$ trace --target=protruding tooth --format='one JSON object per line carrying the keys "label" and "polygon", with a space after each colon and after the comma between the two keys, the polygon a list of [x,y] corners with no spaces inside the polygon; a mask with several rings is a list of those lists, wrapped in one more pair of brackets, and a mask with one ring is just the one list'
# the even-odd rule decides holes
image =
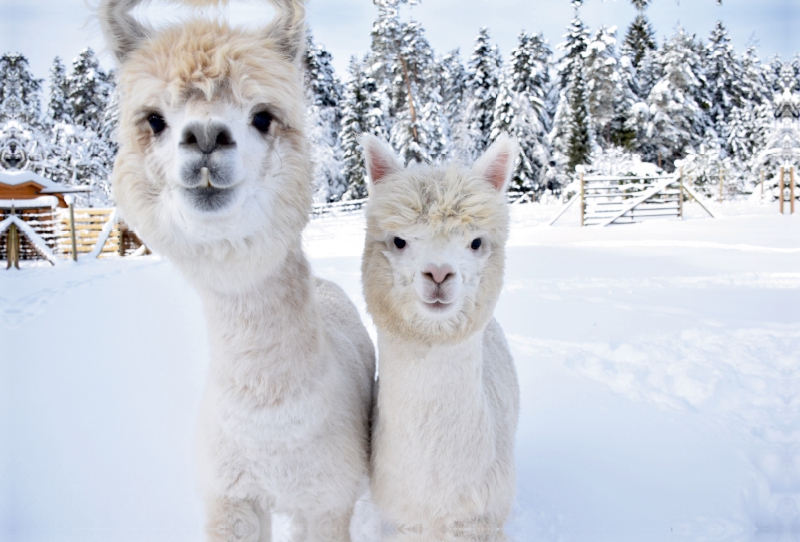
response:
{"label": "protruding tooth", "polygon": [[208,188],[210,185],[210,173],[208,167],[202,167],[200,171],[201,175],[201,180],[200,187],[204,188]]}

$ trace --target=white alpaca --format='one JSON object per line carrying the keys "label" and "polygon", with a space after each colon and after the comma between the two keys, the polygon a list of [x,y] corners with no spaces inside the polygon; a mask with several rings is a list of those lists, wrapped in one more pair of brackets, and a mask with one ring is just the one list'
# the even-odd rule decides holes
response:
{"label": "white alpaca", "polygon": [[201,292],[211,343],[211,364],[199,422],[198,450],[209,540],[265,542],[271,538],[270,512],[281,512],[292,516],[295,541],[347,541],[354,503],[367,486],[369,425],[375,360],[373,346],[354,306],[337,286],[313,277],[301,246],[301,232],[307,222],[311,203],[311,167],[303,125],[303,97],[300,58],[305,36],[303,3],[293,0],[272,0],[278,15],[261,33],[234,29],[220,22],[196,19],[155,32],[142,27],[129,13],[141,0],[102,0],[100,11],[105,33],[118,58],[121,105],[120,148],[113,175],[114,194],[125,218],[152,248],[168,257]]}
{"label": "white alpaca", "polygon": [[367,229],[361,276],[368,308],[377,326],[380,382],[372,441],[372,495],[386,517],[406,537],[425,540],[455,538],[499,540],[512,506],[515,486],[514,441],[519,409],[519,390],[514,366],[504,335],[492,314],[502,286],[508,215],[505,193],[519,148],[512,140],[502,136],[471,169],[417,165],[405,170],[389,147],[370,135],[362,139],[371,187],[366,213]]}

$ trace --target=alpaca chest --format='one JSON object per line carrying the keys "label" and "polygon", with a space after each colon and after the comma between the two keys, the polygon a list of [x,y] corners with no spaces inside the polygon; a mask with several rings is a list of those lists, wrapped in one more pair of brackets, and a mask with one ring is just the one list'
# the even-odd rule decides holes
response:
{"label": "alpaca chest", "polygon": [[381,381],[378,399],[378,418],[374,436],[373,464],[378,466],[373,475],[374,496],[390,508],[395,496],[400,496],[397,502],[433,509],[443,507],[450,511],[459,510],[465,514],[483,509],[490,498],[492,480],[496,480],[498,465],[506,460],[497,428],[503,425],[487,390],[492,387],[483,370],[480,337],[471,344],[432,349],[417,357],[391,357],[401,352],[392,347],[381,351]]}
{"label": "alpaca chest", "polygon": [[[279,509],[288,512],[302,508],[303,502],[352,498],[353,489],[366,474],[364,456],[353,462],[353,452],[363,445],[366,416],[355,416],[341,408],[323,408],[324,398],[273,407],[247,408],[236,402],[213,401],[220,396],[209,389],[208,405],[201,420],[199,448],[207,482],[219,493],[236,498],[249,498],[255,495],[265,496]],[[331,472],[338,472],[336,484],[331,488]]]}

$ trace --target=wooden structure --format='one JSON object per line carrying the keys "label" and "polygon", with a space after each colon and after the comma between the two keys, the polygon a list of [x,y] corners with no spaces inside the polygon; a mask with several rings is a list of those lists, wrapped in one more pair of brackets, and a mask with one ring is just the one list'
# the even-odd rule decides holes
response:
{"label": "wooden structure", "polygon": [[27,171],[12,170],[10,171],[0,171],[0,201],[22,201],[35,200],[43,196],[51,196],[57,199],[57,208],[68,208],[64,195],[90,192],[90,187],[66,187],[33,172]]}
{"label": "wooden structure", "polygon": [[[138,237],[125,226],[117,221],[114,209],[74,209],[74,229],[70,221],[69,210],[59,213],[59,224],[57,242],[57,250],[59,254],[75,259],[81,255],[91,255],[98,258],[103,258],[113,255],[124,256],[132,253],[142,244]],[[75,235],[75,253],[73,249],[72,236],[73,230]]]}
{"label": "wooden structure", "polygon": [[669,217],[682,218],[684,186],[680,175],[651,177],[617,176],[586,176],[581,172],[580,183],[581,207],[582,211],[581,220],[582,226],[619,224],[639,222],[644,219],[659,217]]}
{"label": "wooden structure", "polygon": [[795,192],[796,183],[795,176],[795,170],[794,166],[786,166],[780,168],[779,181],[779,205],[780,213],[784,215],[785,202],[789,202],[790,215],[795,213],[795,202],[796,201]]}
{"label": "wooden structure", "polygon": [[607,226],[611,224],[628,224],[652,218],[682,218],[684,201],[689,197],[693,197],[710,216],[715,217],[703,204],[695,192],[688,186],[684,185],[682,174],[651,176],[588,176],[581,172],[579,193],[568,202],[548,225],[553,225],[576,201],[580,201],[580,226]]}
{"label": "wooden structure", "polygon": [[19,267],[19,260],[36,259],[46,259],[55,265],[57,256],[77,259],[81,254],[92,257],[123,256],[134,253],[143,246],[138,236],[117,220],[113,209],[74,209],[71,203],[73,193],[88,192],[89,188],[65,187],[30,171],[0,171],[0,247],[0,260],[5,260],[8,267]]}
{"label": "wooden structure", "polygon": [[56,251],[59,209],[67,208],[66,198],[75,193],[89,192],[90,188],[78,187],[66,187],[30,171],[11,170],[0,172],[0,222],[14,215],[31,228],[22,232],[18,226],[10,227],[0,234],[0,258],[10,263],[13,259],[46,259],[42,251],[42,243],[52,252]]}

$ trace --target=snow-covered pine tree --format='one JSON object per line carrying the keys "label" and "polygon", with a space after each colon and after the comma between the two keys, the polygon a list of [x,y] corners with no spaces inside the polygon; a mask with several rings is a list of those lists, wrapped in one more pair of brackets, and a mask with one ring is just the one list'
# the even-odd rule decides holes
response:
{"label": "snow-covered pine tree", "polygon": [[547,144],[547,135],[550,124],[545,104],[550,83],[548,67],[548,63],[551,53],[546,41],[542,35],[529,35],[523,31],[519,34],[517,47],[512,50],[509,65],[505,71],[496,104],[492,128],[491,139],[495,139],[502,133],[508,133],[514,136],[520,144],[520,154],[512,180],[512,187],[517,190],[543,192],[546,186],[542,173],[549,160],[550,153]]}
{"label": "snow-covered pine tree", "polygon": [[588,161],[592,146],[585,75],[585,53],[588,47],[589,33],[580,17],[579,9],[581,2],[573,1],[575,14],[569,25],[565,41],[556,47],[564,52],[557,65],[560,93],[552,129],[549,135],[554,163],[558,170],[557,181],[562,184],[566,184],[575,166]]}
{"label": "snow-covered pine tree", "polygon": [[643,10],[640,10],[636,17],[629,27],[621,48],[621,53],[629,56],[634,67],[638,69],[647,55],[648,51],[656,51],[655,34],[649,21],[644,14]]}
{"label": "snow-covered pine tree", "polygon": [[71,122],[70,107],[68,101],[69,90],[67,84],[66,68],[59,57],[55,57],[53,64],[50,70],[50,95],[47,114],[48,119],[51,123],[64,122]]}
{"label": "snow-covered pine tree", "polygon": [[446,54],[439,63],[439,67],[441,74],[441,84],[442,106],[443,113],[447,121],[450,132],[454,134],[459,132],[459,127],[463,121],[463,107],[466,89],[466,70],[461,61],[459,50],[457,49]]}
{"label": "snow-covered pine tree", "polygon": [[768,84],[772,92],[782,92],[781,73],[783,66],[783,62],[779,54],[775,54],[770,60],[766,71]]}
{"label": "snow-covered pine tree", "polygon": [[341,122],[341,113],[340,106],[342,90],[332,64],[332,55],[319,44],[315,44],[309,33],[304,59],[307,108],[307,129],[314,166],[314,184],[316,201],[323,202],[339,200],[347,188],[342,168],[342,151],[340,142]]}
{"label": "snow-covered pine tree", "polygon": [[707,87],[702,70],[702,45],[698,44],[693,36],[688,36],[680,26],[676,32],[665,44],[659,55],[659,64],[663,66],[664,74],[651,91],[647,99],[649,114],[647,129],[647,143],[653,154],[643,157],[648,161],[657,162],[660,167],[672,168],[675,160],[684,157],[686,153],[697,149],[704,139],[716,145],[716,138],[709,115],[710,103],[707,97]]}
{"label": "snow-covered pine tree", "polygon": [[591,121],[588,109],[588,97],[582,70],[574,70],[567,88],[567,100],[569,107],[569,130],[567,140],[567,163],[568,171],[573,171],[576,166],[589,163],[589,159],[592,149],[592,140],[590,127]]}
{"label": "snow-covered pine tree", "polygon": [[772,97],[772,90],[770,89],[768,77],[769,68],[761,63],[755,46],[751,46],[743,54],[741,60],[742,69],[741,92],[746,102],[755,105],[759,105],[771,101]]}
{"label": "snow-covered pine tree", "polygon": [[104,112],[99,137],[108,145],[109,151],[109,169],[113,169],[113,162],[118,150],[118,145],[116,137],[116,132],[119,126],[120,108],[120,97],[119,92],[115,87],[111,94],[110,100]]}
{"label": "snow-covered pine tree", "polygon": [[67,77],[66,82],[68,90],[67,100],[69,105],[72,121],[77,125],[95,132],[101,131],[105,111],[114,89],[113,78],[102,70],[92,49],[88,48],[80,52],[78,57],[73,61],[71,73]]}
{"label": "snow-covered pine tree", "polygon": [[25,126],[39,126],[41,118],[41,108],[40,95],[42,80],[36,79],[28,69],[29,64],[26,57],[18,53],[7,53],[0,57],[0,123],[4,123],[10,120],[14,120]]}
{"label": "snow-covered pine tree", "polygon": [[342,121],[341,144],[343,156],[343,173],[348,186],[341,199],[347,200],[367,197],[367,187],[365,181],[366,171],[359,139],[362,133],[371,133],[384,140],[388,139],[383,111],[378,93],[378,87],[369,68],[355,57],[351,57],[349,68],[349,79],[346,84],[342,104]]}
{"label": "snow-covered pine tree", "polygon": [[391,131],[391,143],[405,162],[423,162],[435,160],[444,156],[449,148],[449,138],[445,131],[446,121],[443,117],[441,91],[441,80],[431,47],[424,35],[424,30],[418,22],[410,21],[401,24],[397,53],[400,64],[406,95],[404,103],[396,102],[396,116]]}
{"label": "snow-covered pine tree", "polygon": [[491,133],[498,93],[501,64],[501,59],[497,46],[490,43],[489,28],[483,27],[478,34],[472,54],[468,62],[467,73],[467,97],[464,109],[466,122],[463,127],[465,133],[459,134],[458,140],[463,147],[458,149],[458,153],[469,160],[473,159],[483,153],[491,141]]}
{"label": "snow-covered pine tree", "polygon": [[564,35],[565,41],[556,47],[564,53],[557,65],[559,80],[559,88],[562,90],[566,89],[572,76],[574,71],[581,71],[585,69],[584,54],[587,49],[590,36],[589,31],[580,17],[578,9],[581,3],[573,2],[575,9],[575,13],[567,28],[567,34]]}
{"label": "snow-covered pine tree", "polygon": [[81,206],[111,206],[110,177],[113,165],[113,153],[108,142],[104,140],[98,132],[78,125],[62,123],[53,124],[41,173],[54,181],[69,185],[89,187],[93,189],[90,195],[79,194],[76,202]]}
{"label": "snow-covered pine tree", "polygon": [[651,0],[631,0],[638,12],[636,17],[629,27],[620,49],[619,67],[620,83],[619,90],[621,94],[617,98],[614,105],[615,113],[610,132],[611,139],[615,145],[630,149],[636,146],[635,141],[638,134],[643,132],[642,113],[645,108],[643,102],[658,77],[653,72],[653,56],[657,49],[654,31],[644,12]]}
{"label": "snow-covered pine tree", "polygon": [[590,41],[584,54],[586,89],[588,97],[588,112],[590,117],[594,140],[606,148],[612,143],[612,122],[615,118],[617,111],[615,106],[621,92],[619,63],[616,53],[616,27],[601,26]]}
{"label": "snow-covered pine tree", "polygon": [[332,63],[332,55],[321,45],[314,42],[313,37],[309,32],[307,40],[304,62],[305,70],[304,74],[305,88],[309,91],[312,104],[324,107],[338,107],[341,99],[342,91],[341,84],[336,76]]}
{"label": "snow-covered pine tree", "polygon": [[372,0],[378,9],[378,16],[372,27],[371,39],[370,59],[366,62],[371,68],[373,78],[378,86],[380,94],[386,102],[384,107],[388,115],[388,119],[391,123],[398,110],[403,108],[407,95],[399,54],[399,50],[403,28],[399,12],[400,5],[409,3],[414,4],[415,0]]}
{"label": "snow-covered pine tree", "polygon": [[743,70],[740,62],[735,54],[726,30],[722,22],[718,21],[712,32],[708,43],[705,49],[704,70],[707,83],[711,106],[709,113],[717,133],[721,135],[725,132],[730,112],[735,107],[745,106],[746,98],[741,84],[743,79]]}
{"label": "snow-covered pine tree", "polygon": [[[758,182],[759,178],[758,170],[761,165],[757,161],[758,154],[766,149],[769,136],[775,129],[775,120],[773,106],[767,103],[759,105],[749,103],[741,107],[734,107],[730,112],[724,135],[726,146],[726,151],[730,159],[733,168],[739,172],[742,179],[750,178],[754,182]],[[737,187],[744,191],[746,186]]]}

